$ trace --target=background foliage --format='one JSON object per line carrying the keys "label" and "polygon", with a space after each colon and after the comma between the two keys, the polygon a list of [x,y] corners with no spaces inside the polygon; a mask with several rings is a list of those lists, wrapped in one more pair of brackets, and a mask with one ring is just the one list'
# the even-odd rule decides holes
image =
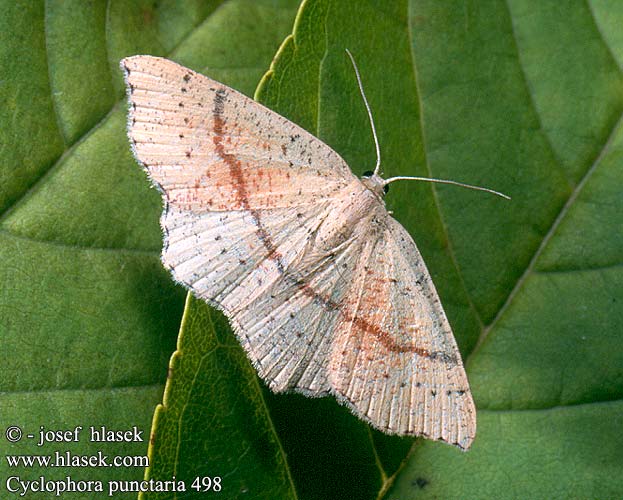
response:
{"label": "background foliage", "polygon": [[[147,433],[168,372],[171,377],[154,418],[151,477],[223,476],[223,498],[568,498],[616,498],[623,494],[623,332],[622,217],[623,5],[613,0],[542,2],[528,0],[448,2],[307,0],[300,8],[297,1],[2,1],[0,14],[0,350],[6,357],[0,375],[0,427],[17,424],[29,432],[85,426],[140,427]],[[270,395],[257,379],[222,316],[189,298],[175,349],[185,294],[160,267],[159,198],[131,157],[124,130],[126,107],[118,61],[127,54],[145,53],[167,56],[251,95],[267,69],[255,97],[332,145],[359,175],[374,164],[373,142],[345,47],[355,54],[378,126],[385,175],[429,175],[493,187],[513,196],[512,203],[458,188],[411,183],[393,184],[386,203],[415,238],[436,284],[462,350],[478,408],[478,436],[468,454],[442,444],[384,436],[369,429],[332,400]],[[142,455],[148,443],[89,443],[85,435],[80,442],[36,448],[30,440],[11,445],[0,439],[1,453],[45,453],[68,449],[77,454]],[[95,479],[141,479],[143,469],[11,469],[1,461],[1,477]]]}

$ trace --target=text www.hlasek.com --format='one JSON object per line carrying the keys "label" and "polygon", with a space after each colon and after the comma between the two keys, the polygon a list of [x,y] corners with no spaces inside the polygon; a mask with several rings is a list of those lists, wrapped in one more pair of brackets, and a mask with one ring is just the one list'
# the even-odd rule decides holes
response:
{"label": "text www.hlasek.com", "polygon": [[[68,451],[62,452],[57,451],[49,455],[7,455],[6,460],[10,468],[32,468],[39,467],[43,468],[64,467],[78,468],[85,467],[139,467],[143,468],[149,466],[149,458],[145,456],[116,456],[110,457],[99,451],[93,455],[75,455]],[[141,491],[138,489],[127,489],[123,481],[109,481],[105,483],[98,481],[89,481],[75,480],[68,476],[61,480],[47,480],[43,475],[36,480],[25,480],[18,476],[11,476],[6,479],[5,486],[8,492],[13,493],[21,497],[38,493],[46,493],[58,497],[69,492],[104,492],[107,488],[109,497],[120,491]]]}
{"label": "text www.hlasek.com", "polygon": [[9,467],[116,467],[145,467],[149,466],[149,458],[146,456],[115,456],[111,458],[100,451],[95,455],[74,455],[68,451],[62,452],[57,451],[51,455],[7,455],[6,458]]}

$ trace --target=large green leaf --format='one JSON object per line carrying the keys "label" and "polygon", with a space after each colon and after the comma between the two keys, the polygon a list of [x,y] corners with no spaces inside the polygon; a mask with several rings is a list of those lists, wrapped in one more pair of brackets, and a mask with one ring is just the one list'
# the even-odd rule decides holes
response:
{"label": "large green leaf", "polygon": [[294,35],[285,42],[257,94],[261,101],[307,128],[341,153],[358,174],[374,165],[374,148],[345,48],[349,48],[358,60],[378,126],[386,175],[430,175],[490,186],[513,195],[512,203],[446,186],[404,184],[393,187],[387,203],[417,241],[434,278],[464,354],[479,409],[479,434],[469,454],[430,441],[414,448],[401,468],[397,459],[405,442],[361,431],[361,424],[329,400],[309,401],[297,396],[265,396],[298,492],[302,498],[374,498],[393,484],[387,498],[614,497],[623,493],[620,427],[623,355],[618,334],[622,329],[621,244],[620,221],[623,214],[619,120],[623,109],[623,79],[617,61],[621,52],[612,16],[623,19],[623,6],[571,3],[555,8],[535,2],[478,2],[442,5],[434,2],[306,2],[299,14]]}
{"label": "large green leaf", "polygon": [[[542,2],[535,0],[448,1],[308,0],[299,11],[294,36],[286,40],[256,95],[261,101],[300,124],[336,149],[359,175],[374,165],[374,145],[345,47],[355,54],[379,130],[385,174],[442,177],[495,188],[514,196],[511,202],[452,187],[406,182],[392,185],[386,203],[416,240],[439,291],[464,356],[478,409],[479,432],[467,454],[443,444],[388,437],[373,431],[332,400],[270,394],[259,383],[221,315],[190,299],[163,406],[156,411],[151,477],[224,475],[222,497],[305,498],[614,498],[623,495],[622,417],[623,351],[618,333],[623,331],[622,220],[623,133],[619,122],[623,108],[623,5],[613,0]],[[149,415],[158,399],[180,316],[182,294],[158,265],[160,200],[130,157],[124,132],[125,113],[118,59],[133,52],[166,55],[250,94],[291,22],[292,10],[280,8],[279,2],[161,2],[141,1],[100,4],[58,1],[1,3],[0,30],[0,143],[5,161],[0,170],[2,280],[0,345],[7,358],[1,374],[0,425],[20,424],[28,431],[84,425],[149,428]],[[3,462],[2,474],[103,479],[141,478],[141,469],[9,470]],[[3,439],[0,449],[16,453],[45,453],[58,448],[91,455],[102,446],[84,442],[39,450],[29,441],[8,446]],[[109,454],[145,454],[145,443],[106,447]]]}
{"label": "large green leaf", "polygon": [[[162,202],[131,156],[125,130],[127,108],[119,61],[122,56],[143,53],[168,56],[230,82],[251,94],[284,37],[290,31],[298,2],[265,0],[153,2],[13,1],[0,1],[0,145],[3,161],[0,170],[0,283],[0,351],[6,356],[0,376],[0,428],[18,424],[24,432],[37,435],[39,429],[70,430],[83,425],[79,443],[50,444],[39,448],[31,438],[12,445],[0,439],[0,454],[48,454],[67,450],[80,455],[146,455],[151,415],[161,395],[182,312],[184,290],[175,286],[158,261],[162,243],[158,220]],[[120,468],[12,468],[2,459],[0,492],[5,490],[5,478],[18,474],[23,480],[64,478],[101,480],[106,491],[108,480],[141,480],[144,464]],[[136,426],[143,431],[141,442],[103,444],[89,441],[88,426],[124,429]],[[136,498],[136,492],[115,497]],[[87,491],[83,498],[100,497]]]}
{"label": "large green leaf", "polygon": [[[379,130],[385,173],[430,175],[495,187],[514,196],[512,203],[449,187],[403,185],[389,194],[388,205],[415,237],[434,278],[464,354],[468,355],[468,371],[479,410],[479,436],[468,455],[434,442],[418,446],[399,473],[388,498],[613,497],[623,493],[620,427],[623,363],[620,333],[623,329],[621,255],[623,246],[620,228],[623,212],[620,123],[623,106],[623,80],[617,61],[623,48],[612,27],[623,21],[623,6],[567,2],[564,6],[534,2],[481,2],[442,4],[431,0],[396,3],[366,3],[309,2],[299,20],[299,33],[283,49],[261,94],[266,102],[308,127],[343,154],[356,171],[373,165],[373,150],[362,105],[357,105],[356,86],[342,48],[348,47],[358,59]],[[297,76],[315,60],[306,98],[286,99],[301,88]],[[358,19],[351,29],[346,19]]]}

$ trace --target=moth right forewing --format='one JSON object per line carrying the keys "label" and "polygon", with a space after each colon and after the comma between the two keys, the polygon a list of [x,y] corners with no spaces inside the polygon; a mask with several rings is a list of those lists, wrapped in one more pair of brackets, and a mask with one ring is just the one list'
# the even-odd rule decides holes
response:
{"label": "moth right forewing", "polygon": [[475,409],[456,343],[427,270],[413,241],[404,229],[387,214],[385,231],[369,233],[375,236],[363,251],[353,277],[353,285],[346,298],[344,311],[336,326],[336,334],[330,371],[334,391],[359,416],[385,432],[418,435],[445,441],[465,449],[469,447],[475,434]]}

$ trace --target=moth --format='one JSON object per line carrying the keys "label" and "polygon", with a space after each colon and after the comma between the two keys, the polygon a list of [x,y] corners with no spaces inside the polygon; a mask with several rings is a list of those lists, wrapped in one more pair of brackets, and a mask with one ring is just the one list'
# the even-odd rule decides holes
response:
{"label": "moth", "polygon": [[[385,433],[421,436],[469,449],[476,433],[476,411],[458,348],[431,278],[412,237],[384,208],[384,188],[395,179],[381,179],[378,166],[372,175],[358,179],[337,152],[294,123],[227,86],[166,59],[136,55],[122,60],[130,103],[128,133],[134,154],[164,198],[164,210],[160,220],[164,236],[162,260],[175,279],[198,297],[224,312],[258,373],[274,392],[297,391],[309,396],[333,395],[362,419]],[[358,70],[354,66],[362,95],[371,118]]]}

